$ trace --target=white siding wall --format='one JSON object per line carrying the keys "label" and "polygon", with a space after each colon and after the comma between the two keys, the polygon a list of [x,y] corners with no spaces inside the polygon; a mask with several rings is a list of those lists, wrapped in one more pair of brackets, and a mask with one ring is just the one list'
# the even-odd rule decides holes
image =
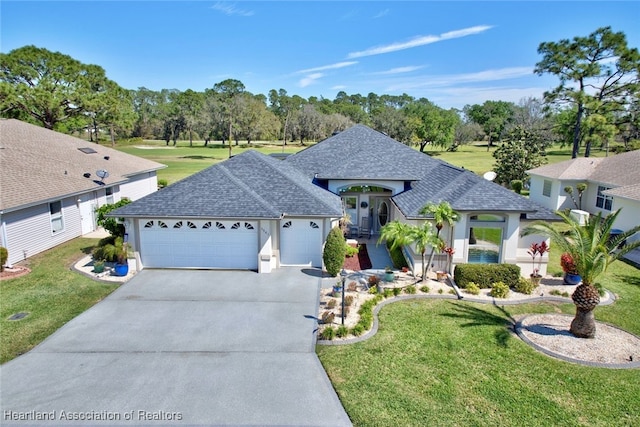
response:
{"label": "white siding wall", "polygon": [[9,252],[8,264],[13,264],[79,236],[82,232],[80,214],[76,196],[62,200],[62,214],[64,229],[54,234],[52,231],[49,204],[47,203],[14,212],[2,214],[2,220],[5,224],[6,245]]}
{"label": "white siding wall", "polygon": [[134,201],[139,199],[153,192],[157,191],[157,176],[155,171],[130,177],[130,180],[126,183],[120,185],[119,198],[121,199],[126,197]]}
{"label": "white siding wall", "polygon": [[[614,228],[626,231],[636,226],[640,225],[640,201],[636,201],[613,196],[613,210],[622,209],[617,218],[614,224]],[[637,233],[627,240],[629,242],[634,242],[640,239],[640,233]]]}

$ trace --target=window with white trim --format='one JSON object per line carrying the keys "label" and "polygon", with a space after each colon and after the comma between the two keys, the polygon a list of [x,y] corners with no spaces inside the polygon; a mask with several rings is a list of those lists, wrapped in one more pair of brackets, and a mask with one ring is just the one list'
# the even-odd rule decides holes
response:
{"label": "window with white trim", "polygon": [[551,194],[552,180],[547,180],[545,179],[543,183],[543,186],[542,195],[550,198]]}
{"label": "window with white trim", "polygon": [[63,202],[59,201],[49,203],[50,213],[50,218],[52,230],[52,233],[58,233],[64,229],[64,225],[62,213],[62,203]]}
{"label": "window with white trim", "polygon": [[114,203],[113,188],[114,187],[108,187],[105,189],[106,193],[106,203],[108,204],[112,204]]}
{"label": "window with white trim", "polygon": [[604,195],[603,192],[610,189],[610,187],[598,186],[596,201],[596,207],[609,211],[613,210],[612,209],[613,196]]}

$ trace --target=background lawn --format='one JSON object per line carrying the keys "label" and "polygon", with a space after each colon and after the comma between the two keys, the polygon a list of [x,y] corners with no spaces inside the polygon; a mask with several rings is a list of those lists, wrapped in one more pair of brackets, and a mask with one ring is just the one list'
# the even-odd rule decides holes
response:
{"label": "background lawn", "polygon": [[[104,298],[119,286],[115,284],[107,284],[95,281],[70,269],[71,265],[83,256],[89,253],[99,240],[95,239],[77,238],[48,251],[31,257],[25,265],[31,269],[31,273],[21,277],[0,282],[0,364],[28,351],[73,318]],[[28,312],[29,316],[17,321],[9,321],[8,317],[19,312]]]}
{"label": "background lawn", "polygon": [[[574,304],[529,304],[514,306],[498,306],[439,300],[417,300],[391,304],[381,311],[379,333],[371,339],[362,343],[344,346],[317,346],[317,353],[355,426],[481,426],[640,426],[640,369],[620,370],[587,367],[554,359],[537,352],[508,331],[507,327],[512,316],[531,313],[558,312],[573,314]],[[596,319],[614,324],[636,334],[640,334],[640,323],[637,319],[637,309],[640,305],[640,275],[637,269],[621,262],[616,262],[603,279],[603,285],[617,294],[618,299],[614,305],[595,309]]]}
{"label": "background lawn", "polygon": [[[168,147],[164,141],[156,141],[147,140],[135,142],[119,143],[115,148],[124,152],[167,165],[167,168],[158,171],[158,179],[165,179],[171,184],[214,164],[229,158],[228,144],[224,146],[219,142],[210,143],[206,148],[203,141],[194,141],[193,146],[189,146],[189,141],[178,141],[175,147],[171,143]],[[237,155],[249,149],[253,149],[265,154],[280,153],[294,153],[304,148],[298,144],[288,145],[284,148],[276,143],[259,141],[249,145],[245,142],[233,147],[231,155]]]}

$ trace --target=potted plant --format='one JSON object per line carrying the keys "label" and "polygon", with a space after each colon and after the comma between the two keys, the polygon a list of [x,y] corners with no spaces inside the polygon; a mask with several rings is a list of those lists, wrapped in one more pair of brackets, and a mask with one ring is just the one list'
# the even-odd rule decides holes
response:
{"label": "potted plant", "polygon": [[390,269],[392,268],[388,266],[386,267],[385,268],[385,281],[388,282],[392,282],[394,279],[394,274],[392,269]]}
{"label": "potted plant", "polygon": [[570,253],[565,252],[561,256],[560,260],[561,266],[564,272],[564,283],[570,285],[578,285],[582,280],[581,276],[577,272],[577,268],[575,262],[573,258]]}
{"label": "potted plant", "polygon": [[[526,252],[532,257],[532,261],[533,269],[530,275],[530,280],[533,285],[538,286],[543,276],[540,274],[542,259],[544,253],[549,252],[550,249],[545,240],[540,243],[532,243],[529,250]],[[538,262],[538,268],[535,267],[535,260],[538,255],[540,256],[540,260]]]}
{"label": "potted plant", "polygon": [[109,244],[104,246],[103,250],[106,258],[115,260],[114,270],[115,276],[126,276],[128,273],[128,243],[124,242],[123,237],[117,237],[114,242],[114,244]]}
{"label": "potted plant", "polygon": [[96,273],[102,273],[104,270],[105,265],[105,261],[100,259],[95,259],[93,262],[93,271]]}

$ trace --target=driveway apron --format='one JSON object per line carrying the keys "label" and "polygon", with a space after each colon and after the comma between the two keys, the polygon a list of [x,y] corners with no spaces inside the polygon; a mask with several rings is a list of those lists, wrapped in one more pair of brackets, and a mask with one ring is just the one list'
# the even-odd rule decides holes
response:
{"label": "driveway apron", "polygon": [[351,424],[315,353],[315,330],[320,279],[311,271],[284,267],[269,274],[233,271],[144,270],[104,300],[71,321],[34,349],[0,367],[0,424],[59,425],[63,424],[92,425],[218,425],[347,426]]}

